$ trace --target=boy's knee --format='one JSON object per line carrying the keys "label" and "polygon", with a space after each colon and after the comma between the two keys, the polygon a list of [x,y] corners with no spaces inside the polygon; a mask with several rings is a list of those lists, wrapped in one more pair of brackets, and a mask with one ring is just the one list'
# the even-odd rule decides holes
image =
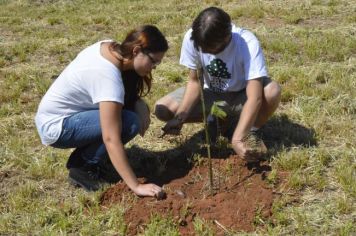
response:
{"label": "boy's knee", "polygon": [[174,116],[173,112],[168,109],[167,106],[166,106],[162,104],[156,103],[155,106],[154,113],[157,118],[162,121],[167,121],[173,118]]}
{"label": "boy's knee", "polygon": [[281,95],[281,87],[277,82],[273,81],[266,87],[265,95],[266,93],[266,97],[267,97],[273,100],[279,100],[279,99]]}

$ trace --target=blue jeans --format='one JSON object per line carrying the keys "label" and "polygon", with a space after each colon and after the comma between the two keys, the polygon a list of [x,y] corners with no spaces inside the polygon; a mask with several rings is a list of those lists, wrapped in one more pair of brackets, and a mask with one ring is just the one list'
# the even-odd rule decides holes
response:
{"label": "blue jeans", "polygon": [[[58,140],[50,146],[58,148],[78,148],[72,153],[76,153],[76,158],[80,158],[83,160],[73,160],[76,162],[82,162],[82,164],[97,164],[102,159],[108,156],[106,148],[102,138],[102,133],[100,123],[100,119],[99,110],[91,110],[78,113],[64,119],[61,134]],[[121,137],[123,144],[125,144],[135,137],[139,131],[139,119],[136,113],[126,110],[122,110],[122,128]],[[66,164],[69,169],[71,165]],[[73,154],[69,157],[72,158]]]}

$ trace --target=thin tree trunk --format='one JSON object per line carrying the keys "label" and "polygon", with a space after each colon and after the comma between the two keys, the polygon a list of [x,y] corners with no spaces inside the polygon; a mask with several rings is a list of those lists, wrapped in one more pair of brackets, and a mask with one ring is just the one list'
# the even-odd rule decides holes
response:
{"label": "thin tree trunk", "polygon": [[204,97],[203,90],[203,84],[204,84],[202,75],[201,70],[197,70],[199,81],[200,79],[200,91],[202,107],[203,117],[204,127],[205,131],[205,135],[207,147],[208,158],[209,174],[210,190],[210,194],[213,195],[213,177],[212,162],[211,157],[210,142],[210,138],[207,123],[206,110]]}

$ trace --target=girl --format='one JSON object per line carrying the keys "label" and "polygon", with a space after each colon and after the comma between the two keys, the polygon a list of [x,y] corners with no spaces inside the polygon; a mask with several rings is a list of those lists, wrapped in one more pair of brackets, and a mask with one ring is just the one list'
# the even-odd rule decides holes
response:
{"label": "girl", "polygon": [[131,190],[139,196],[155,196],[161,191],[160,187],[154,184],[140,184],[128,162],[123,145],[139,134],[143,136],[150,123],[148,106],[139,98],[150,92],[152,78],[150,73],[161,61],[168,48],[168,44],[164,36],[155,26],[145,25],[130,32],[121,44],[110,40],[97,42],[83,50],[65,69],[51,86],[41,101],[35,118],[36,126],[43,144],[58,148],[76,148],[69,158],[67,165],[69,172],[69,180],[73,183],[82,187],[88,191],[94,191],[100,188],[100,184],[105,173],[100,170],[100,162],[108,155],[113,166]]}

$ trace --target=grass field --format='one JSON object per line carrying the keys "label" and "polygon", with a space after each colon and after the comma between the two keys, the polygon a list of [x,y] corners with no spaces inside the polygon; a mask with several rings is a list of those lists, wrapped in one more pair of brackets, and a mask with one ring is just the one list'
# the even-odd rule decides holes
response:
{"label": "grass field", "polygon": [[[229,1],[207,0],[201,1],[165,0],[107,0],[85,1],[53,0],[0,0],[0,208],[0,235],[65,235],[69,234],[96,235],[125,234],[126,226],[122,216],[129,206],[119,204],[104,212],[98,205],[99,192],[90,194],[68,185],[65,164],[71,150],[58,150],[41,145],[33,120],[39,101],[53,80],[75,56],[83,48],[101,39],[113,38],[120,41],[129,30],[141,24],[156,24],[169,39],[170,48],[163,62],[154,73],[154,82],[152,93],[146,98],[152,108],[155,101],[164,94],[184,84],[187,77],[186,69],[178,65],[179,55],[182,38],[194,18],[203,8],[213,5],[221,7],[231,15],[234,23],[254,32],[260,40],[265,53],[270,75],[282,85],[282,102],[272,121],[284,126],[280,139],[287,140],[275,150],[271,160],[272,174],[269,178],[271,182],[278,172],[286,171],[290,173],[280,199],[274,203],[272,220],[260,224],[252,235],[349,235],[356,234],[356,84],[356,0],[324,0]],[[160,141],[159,145],[151,143],[162,124],[153,117],[151,127],[145,139],[139,137],[129,144],[148,149],[159,149],[172,148],[177,143]],[[178,232],[173,220],[154,217],[142,235],[174,235]],[[197,219],[196,235],[213,235],[208,223]],[[302,129],[311,134],[306,141],[295,132]],[[191,130],[188,125],[184,130],[184,135],[193,135]]]}

